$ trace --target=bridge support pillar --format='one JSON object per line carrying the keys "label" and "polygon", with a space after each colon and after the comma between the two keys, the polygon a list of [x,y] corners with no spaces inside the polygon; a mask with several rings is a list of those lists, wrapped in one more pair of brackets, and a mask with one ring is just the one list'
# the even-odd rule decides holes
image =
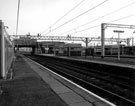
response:
{"label": "bridge support pillar", "polygon": [[19,51],[19,47],[17,45],[17,53]]}
{"label": "bridge support pillar", "polygon": [[54,46],[53,51],[54,49],[54,55],[56,55],[56,48]]}
{"label": "bridge support pillar", "polygon": [[32,55],[35,54],[35,46],[32,46],[32,52],[31,53]]}
{"label": "bridge support pillar", "polygon": [[83,48],[81,46],[81,58],[83,55]]}
{"label": "bridge support pillar", "polygon": [[86,47],[85,52],[85,56],[87,56],[88,50],[88,38],[85,38]]}
{"label": "bridge support pillar", "polygon": [[86,38],[86,50],[88,47],[88,38]]}
{"label": "bridge support pillar", "polygon": [[70,51],[71,53],[70,47],[69,45],[68,50],[68,55],[70,58],[71,54]]}

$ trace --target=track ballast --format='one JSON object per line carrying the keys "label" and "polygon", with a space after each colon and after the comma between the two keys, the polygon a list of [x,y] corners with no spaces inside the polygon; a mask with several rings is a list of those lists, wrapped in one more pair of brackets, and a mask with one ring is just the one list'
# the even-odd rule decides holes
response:
{"label": "track ballast", "polygon": [[[134,71],[129,69],[128,70],[129,73],[126,74],[125,70],[122,70],[122,68],[114,67],[114,69],[108,67],[110,66],[103,66],[99,64],[93,64],[86,62],[85,63],[80,61],[72,61],[68,59],[64,59],[55,57],[36,55],[32,55],[34,56],[28,56],[28,57],[37,62],[52,70],[61,75],[67,78],[80,85],[98,95],[119,106],[133,106],[135,105],[134,88],[134,79],[133,75],[135,73],[131,71]],[[121,72],[123,73],[119,74],[117,74]],[[107,71],[107,69],[110,69],[110,70]],[[100,68],[105,67],[102,69]],[[107,68],[106,71],[105,68]],[[114,71],[115,68],[116,70]]]}

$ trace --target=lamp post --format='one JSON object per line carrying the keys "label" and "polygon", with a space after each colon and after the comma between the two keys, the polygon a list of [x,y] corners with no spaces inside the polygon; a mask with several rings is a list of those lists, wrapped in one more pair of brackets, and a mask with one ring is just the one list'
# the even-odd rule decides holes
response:
{"label": "lamp post", "polygon": [[17,17],[16,30],[16,37],[18,34],[18,28],[19,16],[20,4],[20,0],[18,0],[18,4],[17,13]]}
{"label": "lamp post", "polygon": [[118,33],[118,60],[120,60],[120,33],[124,33],[124,31],[116,30],[115,30],[112,32]]}

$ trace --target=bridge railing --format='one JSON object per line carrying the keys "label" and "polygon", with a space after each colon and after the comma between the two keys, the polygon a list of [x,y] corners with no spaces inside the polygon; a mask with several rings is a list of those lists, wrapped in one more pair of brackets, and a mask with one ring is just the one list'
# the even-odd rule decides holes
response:
{"label": "bridge railing", "polygon": [[[93,41],[94,42],[101,42],[101,37],[81,37],[67,36],[43,36],[31,35],[29,36],[25,35],[21,35],[15,36],[14,34],[13,38],[17,41],[18,39],[18,43],[20,39],[20,42],[24,42],[22,41],[24,40],[25,43],[28,39],[30,41],[31,40],[35,40],[33,39],[38,40],[47,40],[54,41],[52,40],[56,41],[54,40],[63,41],[83,41],[85,44],[87,39],[88,41],[88,43]],[[118,42],[118,38],[105,38],[105,42]],[[121,38],[119,39],[122,43],[123,42],[127,43],[130,42],[131,38]],[[23,40],[22,39],[23,37]]]}

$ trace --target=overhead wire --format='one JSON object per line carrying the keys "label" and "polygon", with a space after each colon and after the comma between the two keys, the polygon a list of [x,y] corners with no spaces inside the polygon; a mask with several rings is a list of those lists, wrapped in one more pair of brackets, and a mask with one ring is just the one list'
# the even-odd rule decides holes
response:
{"label": "overhead wire", "polygon": [[135,17],[135,15],[129,15],[124,17],[111,21],[107,22],[109,23],[121,20],[132,17]]}
{"label": "overhead wire", "polygon": [[[93,20],[89,22],[77,27],[78,28],[79,28],[86,25],[96,21],[110,15],[112,15],[112,14],[124,9],[134,4],[132,3],[131,3],[127,5],[115,10],[104,15]],[[76,29],[76,28],[75,27],[75,29]]]}
{"label": "overhead wire", "polygon": [[48,29],[52,27],[60,21],[66,16],[74,10],[86,0],[83,0],[81,1],[71,9],[65,14],[52,24],[51,26],[41,33],[42,34],[48,30]]}
{"label": "overhead wire", "polygon": [[82,0],[82,1],[78,3],[78,4],[65,14],[60,18],[53,24],[52,23],[51,27],[55,25],[56,24],[66,16],[79,6],[81,4],[86,0]]}
{"label": "overhead wire", "polygon": [[[50,31],[54,31],[68,23],[74,20],[87,13],[98,7],[108,1],[109,0],[106,0],[93,7],[82,13],[71,19],[64,23],[53,29]],[[47,33],[45,34],[47,34],[51,33],[49,32]]]}
{"label": "overhead wire", "polygon": [[[88,30],[101,26],[101,24],[97,25],[96,25],[82,30],[74,32],[75,33],[71,33],[71,36],[73,34],[82,32]],[[117,21],[122,20],[133,16],[135,15],[128,15],[128,16],[117,19],[107,22],[106,23],[114,22]]]}
{"label": "overhead wire", "polygon": [[[76,27],[65,32],[64,33],[70,32],[70,31],[75,30],[82,27],[94,22],[107,16],[111,15],[115,13],[128,7],[134,4],[132,3],[129,4],[125,6],[121,7],[120,8],[106,14],[95,19],[86,23]],[[63,33],[62,33],[62,34],[63,34]]]}

